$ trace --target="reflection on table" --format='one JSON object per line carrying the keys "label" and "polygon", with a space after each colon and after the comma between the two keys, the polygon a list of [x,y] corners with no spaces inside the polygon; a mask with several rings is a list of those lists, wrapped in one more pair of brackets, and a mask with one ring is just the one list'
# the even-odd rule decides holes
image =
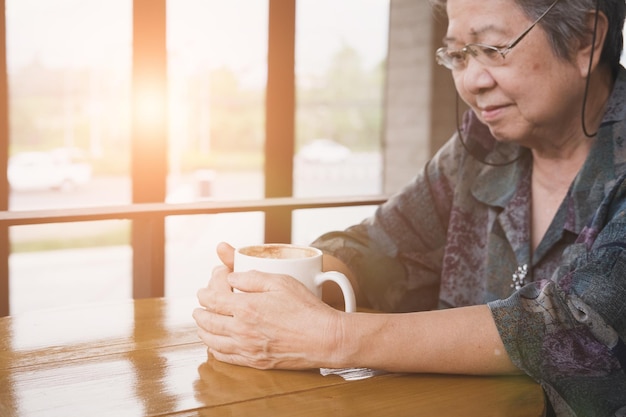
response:
{"label": "reflection on table", "polygon": [[204,345],[198,340],[191,313],[196,304],[195,299],[148,299],[29,313],[0,319],[0,416],[97,416],[227,415],[310,416],[331,415],[354,416],[372,415],[409,416],[540,416],[543,412],[543,395],[539,386],[526,377],[482,377],[430,375],[387,374],[357,381],[346,381],[335,375],[321,376],[318,371],[263,371],[221,363],[208,356]]}

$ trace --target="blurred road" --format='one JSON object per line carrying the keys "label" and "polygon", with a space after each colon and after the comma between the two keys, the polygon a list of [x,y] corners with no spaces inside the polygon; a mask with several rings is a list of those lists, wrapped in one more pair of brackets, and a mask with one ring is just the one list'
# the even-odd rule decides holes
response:
{"label": "blurred road", "polygon": [[[12,314],[71,304],[107,301],[131,297],[131,250],[129,246],[112,246],[108,247],[17,253],[10,256],[10,294]],[[174,216],[167,219],[166,274],[166,296],[194,295],[198,288],[207,284],[211,269],[219,262],[213,250],[218,242],[227,241],[235,245],[259,243],[263,240],[263,215],[259,213],[226,214],[215,215]],[[327,165],[296,162],[294,169],[294,195],[300,197],[379,194],[381,190],[381,162],[378,154],[354,154],[344,163]],[[130,181],[126,178],[95,178],[90,185],[68,192],[50,191],[28,192],[12,192],[10,202],[10,210],[26,210],[124,204],[130,203]],[[293,243],[306,244],[325,231],[342,229],[373,213],[374,207],[345,208],[299,211],[293,214]],[[211,184],[211,198],[218,200],[263,198],[263,178],[261,172],[217,172]],[[121,221],[107,221],[11,227],[11,238],[13,242],[32,240],[36,238],[86,234],[123,226]],[[202,188],[195,177],[172,178],[169,185],[168,201],[173,203],[191,201],[197,198]]]}

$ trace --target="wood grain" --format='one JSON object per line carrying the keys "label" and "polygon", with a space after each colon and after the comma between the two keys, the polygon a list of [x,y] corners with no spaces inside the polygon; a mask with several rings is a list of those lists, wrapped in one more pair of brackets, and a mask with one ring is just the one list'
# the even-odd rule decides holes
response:
{"label": "wood grain", "polygon": [[263,371],[221,363],[208,356],[204,345],[198,341],[191,313],[196,304],[194,299],[144,299],[140,300],[31,313],[0,319],[0,416],[160,416],[321,416],[459,416],[541,416],[544,408],[541,388],[527,377],[481,377],[441,375],[388,374],[358,381],[345,381],[337,376],[321,376],[318,371]]}

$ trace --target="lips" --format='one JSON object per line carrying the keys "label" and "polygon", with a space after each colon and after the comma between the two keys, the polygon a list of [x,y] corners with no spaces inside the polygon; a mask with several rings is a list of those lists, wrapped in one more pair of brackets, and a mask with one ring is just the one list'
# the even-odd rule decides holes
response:
{"label": "lips", "polygon": [[508,105],[492,105],[488,106],[480,106],[479,108],[482,119],[486,122],[492,121],[498,118],[502,113],[507,106]]}

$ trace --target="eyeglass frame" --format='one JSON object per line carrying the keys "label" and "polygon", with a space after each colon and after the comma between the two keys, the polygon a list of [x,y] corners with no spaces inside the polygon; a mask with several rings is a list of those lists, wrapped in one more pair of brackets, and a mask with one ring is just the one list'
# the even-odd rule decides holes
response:
{"label": "eyeglass frame", "polygon": [[452,51],[456,53],[460,53],[463,57],[463,63],[462,67],[454,67],[454,65],[443,56],[449,57],[448,52],[448,48],[444,46],[437,49],[435,56],[437,63],[452,71],[464,69],[467,65],[468,55],[475,57],[478,55],[471,47],[479,47],[483,49],[487,49],[497,53],[502,57],[502,62],[504,62],[505,57],[549,12],[560,0],[555,0],[535,21],[516,38],[504,47],[496,47],[496,46],[479,43],[471,43],[467,44],[460,49]]}

